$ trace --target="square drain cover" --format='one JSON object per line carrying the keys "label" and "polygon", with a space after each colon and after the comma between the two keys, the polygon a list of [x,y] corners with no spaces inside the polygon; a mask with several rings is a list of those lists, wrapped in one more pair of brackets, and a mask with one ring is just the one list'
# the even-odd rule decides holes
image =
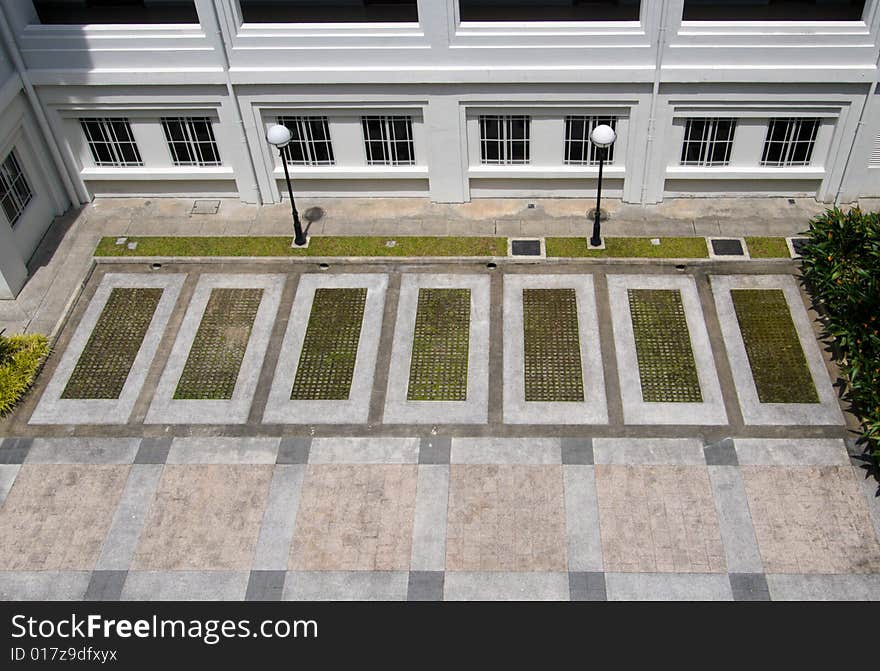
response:
{"label": "square drain cover", "polygon": [[541,256],[541,247],[540,240],[534,239],[536,240],[513,240],[511,243],[511,256]]}
{"label": "square drain cover", "polygon": [[809,242],[809,238],[799,237],[797,238],[791,238],[791,244],[792,248],[797,256],[803,256],[804,246]]}
{"label": "square drain cover", "polygon": [[219,211],[220,202],[219,200],[195,200],[190,214],[215,214]]}
{"label": "square drain cover", "polygon": [[742,242],[736,239],[712,239],[711,243],[714,254],[720,256],[744,256],[744,252]]}

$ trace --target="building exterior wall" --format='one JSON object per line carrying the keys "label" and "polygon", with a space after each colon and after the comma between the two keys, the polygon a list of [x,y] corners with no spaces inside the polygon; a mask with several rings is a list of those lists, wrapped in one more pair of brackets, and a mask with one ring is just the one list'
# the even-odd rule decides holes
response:
{"label": "building exterior wall", "polygon": [[[880,110],[876,95],[880,26],[880,0],[867,0],[862,22],[682,22],[683,0],[642,0],[639,22],[460,22],[458,0],[418,0],[419,22],[354,24],[244,24],[238,0],[194,0],[200,23],[167,25],[39,25],[31,0],[10,0],[4,7],[26,66],[60,146],[64,166],[86,198],[103,195],[237,196],[247,202],[277,202],[285,191],[279,157],[265,142],[265,129],[283,115],[327,116],[337,162],[332,166],[293,166],[296,190],[305,195],[426,196],[437,202],[464,202],[473,198],[538,196],[581,197],[595,194],[598,167],[563,163],[565,115],[616,115],[619,125],[614,160],[606,169],[608,193],[634,203],[655,203],[672,196],[775,195],[812,196],[824,202],[880,195],[876,151]],[[358,117],[365,114],[406,114],[412,117],[416,160],[413,166],[367,166]],[[480,165],[479,114],[521,114],[531,116],[532,156],[528,165]],[[207,167],[174,167],[163,138],[160,117],[206,115],[212,122],[223,165]],[[123,116],[129,119],[145,164],[139,168],[94,166],[78,118]],[[759,164],[770,119],[800,116],[821,119],[812,159],[807,166],[774,168]],[[735,117],[738,123],[729,166],[680,166],[681,145],[688,117]]]}

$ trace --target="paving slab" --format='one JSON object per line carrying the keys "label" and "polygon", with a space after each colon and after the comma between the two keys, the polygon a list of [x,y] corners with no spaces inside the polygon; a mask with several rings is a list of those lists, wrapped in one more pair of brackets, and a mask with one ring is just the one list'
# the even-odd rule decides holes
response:
{"label": "paving slab", "polygon": [[608,601],[729,601],[734,598],[727,574],[687,574],[665,573],[605,573]]}
{"label": "paving slab", "polygon": [[306,601],[402,601],[407,599],[409,571],[329,571],[307,572],[292,571],[288,572],[284,588],[283,599],[287,601],[299,600]]}
{"label": "paving slab", "polygon": [[880,575],[799,575],[778,574],[766,576],[770,594],[774,601],[880,601]]}
{"label": "paving slab", "polygon": [[509,601],[568,601],[570,597],[568,572],[513,572],[447,572],[445,577],[444,592],[444,599],[448,601],[484,601],[488,600]]}
{"label": "paving slab", "polygon": [[242,601],[245,596],[250,576],[249,571],[129,571],[120,599],[126,601]]}
{"label": "paving slab", "polygon": [[0,601],[69,601],[82,600],[89,586],[91,575],[91,571],[20,571],[0,571]]}

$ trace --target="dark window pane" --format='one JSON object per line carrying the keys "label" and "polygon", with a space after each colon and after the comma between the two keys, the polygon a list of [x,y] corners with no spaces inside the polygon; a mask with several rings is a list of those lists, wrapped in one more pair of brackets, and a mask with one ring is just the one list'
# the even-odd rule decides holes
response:
{"label": "dark window pane", "polygon": [[861,0],[745,0],[722,2],[711,0],[685,0],[684,5],[683,20],[690,21],[853,21],[862,19],[865,2]]}
{"label": "dark window pane", "polygon": [[510,137],[514,139],[521,139],[527,137],[527,121],[523,119],[515,119],[517,118],[511,120],[511,128]]}
{"label": "dark window pane", "polygon": [[125,24],[198,23],[198,18],[193,0],[165,0],[158,2],[147,0],[34,0],[34,6],[42,24]]}
{"label": "dark window pane", "polygon": [[185,136],[182,124],[178,122],[172,121],[166,124],[166,128],[168,132],[169,139],[173,141],[185,141]]}
{"label": "dark window pane", "polygon": [[527,144],[523,142],[513,142],[511,148],[511,159],[515,161],[525,161],[528,155],[527,148]]}
{"label": "dark window pane", "polygon": [[497,162],[500,158],[499,150],[500,146],[497,142],[489,142],[487,143],[483,143],[483,160],[487,162]]}
{"label": "dark window pane", "polygon": [[639,21],[640,0],[572,0],[568,2],[541,2],[534,0],[459,0],[460,15],[461,21]]}
{"label": "dark window pane", "polygon": [[114,157],[108,145],[101,143],[93,146],[93,158],[97,164],[106,163],[114,163]]}
{"label": "dark window pane", "polygon": [[119,145],[120,153],[124,162],[133,164],[142,162],[136,148],[134,145],[126,143]]}
{"label": "dark window pane", "polygon": [[329,163],[333,161],[333,158],[328,144],[322,143],[314,145],[315,160],[323,163]]}
{"label": "dark window pane", "polygon": [[281,3],[277,0],[239,0],[244,22],[261,23],[326,23],[349,22],[418,22],[417,0],[285,0]]}
{"label": "dark window pane", "polygon": [[776,164],[781,163],[782,157],[783,143],[768,143],[765,147],[763,162],[771,164]]}
{"label": "dark window pane", "polygon": [[688,163],[697,163],[700,161],[701,145],[696,142],[690,142],[685,145],[685,150],[683,156],[682,161]]}
{"label": "dark window pane", "polygon": [[790,162],[795,163],[807,163],[810,161],[813,145],[809,142],[799,142],[794,145],[792,151]]}
{"label": "dark window pane", "polygon": [[193,124],[196,139],[203,142],[213,142],[214,138],[211,126],[209,122],[199,121]]}
{"label": "dark window pane", "polygon": [[2,198],[0,201],[4,210],[7,219],[11,224],[16,220],[18,214],[16,205],[13,200],[11,196]]}

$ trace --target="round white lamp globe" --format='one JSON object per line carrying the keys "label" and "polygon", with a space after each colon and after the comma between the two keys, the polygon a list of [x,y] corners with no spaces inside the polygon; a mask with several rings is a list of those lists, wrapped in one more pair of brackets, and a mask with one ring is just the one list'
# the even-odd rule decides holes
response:
{"label": "round white lamp globe", "polygon": [[267,139],[269,143],[277,147],[282,147],[287,145],[291,141],[292,135],[291,131],[286,127],[277,123],[269,128],[266,134]]}
{"label": "round white lamp globe", "polygon": [[606,148],[611,146],[616,140],[616,131],[608,125],[602,124],[595,127],[591,133],[590,138],[593,144],[600,148]]}

